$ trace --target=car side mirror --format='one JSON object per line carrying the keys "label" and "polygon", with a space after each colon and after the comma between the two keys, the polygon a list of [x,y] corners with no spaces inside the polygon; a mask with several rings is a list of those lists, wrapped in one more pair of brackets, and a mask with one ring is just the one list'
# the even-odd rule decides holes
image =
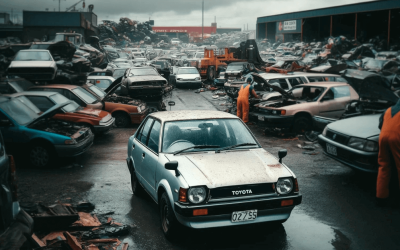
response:
{"label": "car side mirror", "polygon": [[178,162],[176,161],[172,161],[165,163],[165,168],[168,170],[173,170],[175,171],[175,175],[178,176],[180,175],[179,171],[177,170],[178,168]]}
{"label": "car side mirror", "polygon": [[285,149],[281,149],[283,150],[279,150],[278,155],[280,164],[281,162],[282,164],[282,160],[285,156],[286,158],[287,152],[287,150]]}

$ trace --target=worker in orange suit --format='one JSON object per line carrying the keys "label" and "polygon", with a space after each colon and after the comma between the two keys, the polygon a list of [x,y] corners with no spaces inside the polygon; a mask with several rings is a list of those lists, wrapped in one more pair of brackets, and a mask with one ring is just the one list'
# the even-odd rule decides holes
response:
{"label": "worker in orange suit", "polygon": [[237,116],[243,120],[243,122],[248,123],[249,120],[248,115],[249,117],[249,100],[250,94],[254,96],[255,98],[259,98],[254,89],[255,88],[251,85],[252,80],[249,76],[249,78],[247,78],[246,83],[242,85],[238,93],[237,104]]}
{"label": "worker in orange suit", "polygon": [[400,99],[397,104],[388,109],[381,117],[379,127],[381,131],[379,138],[379,148],[378,163],[379,165],[377,181],[377,191],[376,195],[377,199],[377,205],[380,206],[387,205],[389,196],[389,186],[391,178],[392,173],[395,173],[397,168],[397,178],[400,178]]}

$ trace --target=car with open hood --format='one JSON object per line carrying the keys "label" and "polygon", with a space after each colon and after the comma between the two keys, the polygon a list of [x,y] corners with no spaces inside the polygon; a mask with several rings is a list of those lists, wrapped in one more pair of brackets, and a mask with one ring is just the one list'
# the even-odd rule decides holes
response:
{"label": "car with open hood", "polygon": [[[72,101],[70,104],[62,108],[61,108],[60,112],[54,115],[53,119],[61,120],[87,126],[91,129],[93,133],[106,132],[113,128],[115,119],[109,112],[101,110],[84,107],[79,106],[76,102]],[[15,97],[24,96],[28,98],[40,111],[40,113],[45,112],[50,109],[56,105],[65,103],[70,101],[70,100],[61,94],[56,92],[38,91],[27,91],[10,95],[8,96]]]}
{"label": "car with open hood", "polygon": [[302,197],[295,174],[281,160],[287,155],[287,150],[280,150],[278,155],[279,159],[263,149],[249,129],[238,117],[225,112],[211,111],[190,110],[190,111],[172,111],[151,113],[140,126],[134,135],[129,137],[127,163],[131,176],[132,191],[136,195],[143,195],[146,191],[159,206],[161,225],[164,235],[168,238],[178,235],[181,226],[199,229],[206,228],[245,225],[266,222],[273,222],[283,223],[289,218],[293,208],[301,203]]}
{"label": "car with open hood", "polygon": [[55,114],[60,112],[60,110],[71,103],[70,101],[65,103],[56,105],[40,115],[37,114],[40,112],[35,105],[24,96],[14,97],[0,96],[0,129],[4,137],[5,144],[8,151],[18,153],[24,152],[32,165],[36,167],[48,167],[55,163],[56,157],[73,157],[81,154],[88,150],[93,143],[94,136],[89,127],[78,125],[74,123],[52,119]]}
{"label": "car with open hood", "polygon": [[33,49],[29,50],[21,50],[17,53],[15,57],[7,69],[7,73],[9,77],[20,77],[25,78],[29,80],[36,81],[50,81],[54,79],[56,75],[57,71],[57,66],[52,56],[48,50]]}
{"label": "car with open hood", "polygon": [[297,85],[287,92],[275,86],[272,86],[281,94],[281,99],[277,100],[262,102],[255,105],[253,111],[249,115],[252,120],[257,120],[268,128],[290,129],[298,133],[302,133],[312,129],[313,120],[312,119],[313,116],[319,116],[337,119],[345,112],[346,105],[352,101],[360,99],[357,93],[348,83],[334,82],[324,82],[320,83],[312,83]]}
{"label": "car with open hood", "polygon": [[131,124],[140,124],[142,120],[147,116],[148,110],[145,104],[131,99],[112,95],[116,88],[112,88],[111,90],[106,92],[94,85],[89,83],[86,83],[81,86],[62,84],[53,84],[41,86],[36,86],[31,88],[30,91],[44,91],[57,92],[81,105],[79,106],[108,111],[115,119],[115,125],[118,127],[125,127]]}

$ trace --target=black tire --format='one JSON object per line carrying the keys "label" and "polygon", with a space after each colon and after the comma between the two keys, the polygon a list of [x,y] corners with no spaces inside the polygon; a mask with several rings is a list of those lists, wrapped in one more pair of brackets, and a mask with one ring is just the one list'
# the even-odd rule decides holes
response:
{"label": "black tire", "polygon": [[300,133],[302,134],[312,129],[312,120],[309,118],[304,116],[300,116],[296,118],[295,117],[293,128],[293,132]]}
{"label": "black tire", "polygon": [[115,123],[116,127],[122,128],[126,127],[131,123],[130,119],[128,115],[124,113],[120,113],[120,112],[118,113],[114,113],[113,116],[115,119]]}
{"label": "black tire", "polygon": [[141,197],[144,193],[145,192],[143,188],[138,181],[135,171],[133,171],[133,173],[131,175],[131,185],[132,191],[135,196]]}
{"label": "black tire", "polygon": [[29,161],[34,167],[41,168],[47,168],[51,166],[54,162],[56,156],[56,152],[52,146],[45,143],[33,143],[29,148],[28,154],[29,160]]}
{"label": "black tire", "polygon": [[180,224],[177,220],[169,200],[168,195],[164,192],[161,197],[159,205],[160,213],[161,227],[163,232],[165,236],[168,240],[175,240],[178,235],[181,228]]}

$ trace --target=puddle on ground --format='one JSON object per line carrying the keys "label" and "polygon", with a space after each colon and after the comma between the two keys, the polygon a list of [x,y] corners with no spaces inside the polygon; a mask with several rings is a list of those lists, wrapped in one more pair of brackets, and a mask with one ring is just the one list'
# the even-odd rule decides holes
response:
{"label": "puddle on ground", "polygon": [[325,249],[330,249],[339,250],[350,249],[351,243],[350,239],[347,238],[345,234],[338,229],[332,228],[331,226],[324,224],[309,216],[305,214],[300,210],[294,209],[288,221],[283,224],[287,236],[287,240],[289,244],[291,249],[302,249],[307,250],[316,249],[320,250]]}

